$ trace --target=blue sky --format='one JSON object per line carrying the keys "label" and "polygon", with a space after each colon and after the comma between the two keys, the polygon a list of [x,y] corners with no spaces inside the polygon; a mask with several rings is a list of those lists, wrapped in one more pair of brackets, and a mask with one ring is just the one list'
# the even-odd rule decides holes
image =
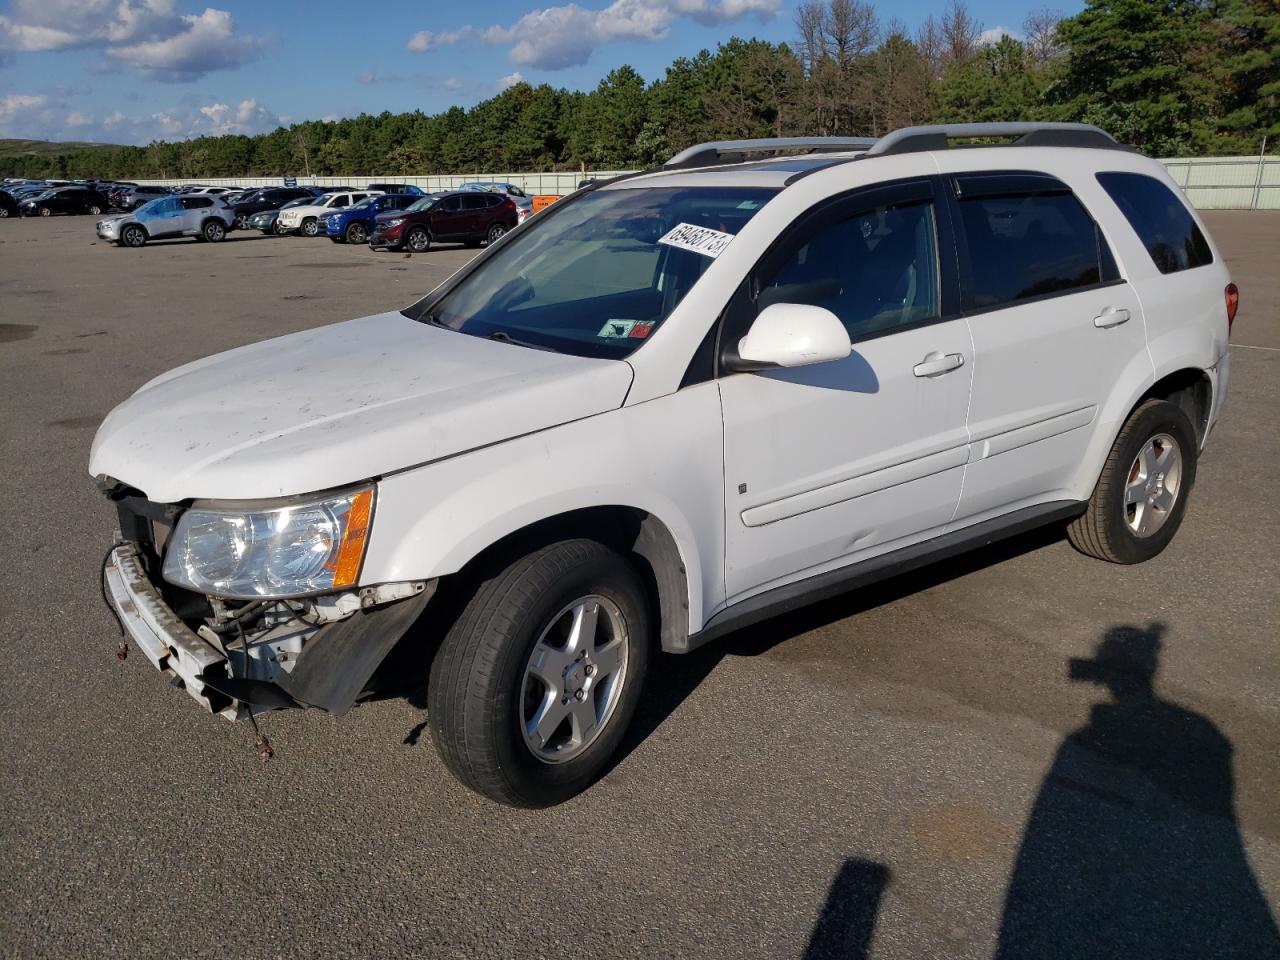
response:
{"label": "blue sky", "polygon": [[[453,105],[469,106],[520,80],[588,90],[617,65],[629,62],[648,79],[658,78],[674,57],[693,55],[734,35],[793,41],[795,0],[477,0],[471,3],[313,0],[0,0],[0,136],[138,143],[216,133],[259,133],[292,121],[418,109],[434,113]],[[968,0],[969,12],[991,30],[1003,28],[1015,33],[1038,0]],[[941,15],[946,0],[895,0],[876,4],[883,19],[898,18],[912,31],[928,14]],[[1067,0],[1058,12],[1075,13],[1081,0]]]}

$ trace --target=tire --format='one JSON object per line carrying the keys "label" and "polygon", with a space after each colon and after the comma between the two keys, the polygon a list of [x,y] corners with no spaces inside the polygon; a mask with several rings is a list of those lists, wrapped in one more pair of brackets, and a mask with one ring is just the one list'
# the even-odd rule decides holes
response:
{"label": "tire", "polygon": [[8,208],[0,205],[0,219],[9,218],[11,214]]}
{"label": "tire", "polygon": [[141,227],[135,224],[125,226],[121,233],[120,241],[121,245],[135,248],[142,247],[147,241],[145,230]]}
{"label": "tire", "polygon": [[432,241],[431,235],[425,227],[418,226],[411,229],[405,236],[404,246],[410,251],[416,253],[426,252],[430,248]]}
{"label": "tire", "polygon": [[1143,403],[1130,415],[1115,440],[1085,513],[1069,524],[1068,537],[1073,546],[1082,553],[1114,563],[1131,564],[1143,562],[1159,554],[1173,538],[1181,524],[1195,479],[1198,456],[1198,442],[1195,428],[1181,407],[1166,401],[1152,399]]}
{"label": "tire", "polygon": [[93,204],[88,207],[88,214],[96,216],[101,215],[102,209],[99,205]]}
{"label": "tire", "polygon": [[215,243],[222,241],[226,235],[226,226],[222,221],[215,218],[211,218],[204,223],[202,227],[201,234],[202,238],[208,242]]}
{"label": "tire", "polygon": [[507,232],[507,228],[502,223],[494,223],[488,230],[486,234],[486,239],[487,243],[492,244],[496,242]]}
{"label": "tire", "polygon": [[280,236],[286,235],[286,230],[278,221],[272,226],[272,231],[275,235]]}
{"label": "tire", "polygon": [[313,217],[308,217],[303,220],[300,226],[300,233],[305,236],[310,237],[315,237],[319,235],[320,231],[318,221]]}
{"label": "tire", "polygon": [[366,242],[368,237],[368,231],[362,223],[356,222],[349,224],[344,233],[344,238],[347,243],[356,244],[362,244]]}
{"label": "tire", "polygon": [[52,212],[49,207],[44,206],[38,207],[38,212],[39,216],[43,217],[47,217],[51,216]]}
{"label": "tire", "polygon": [[246,230],[250,227],[248,215],[237,215],[235,218],[235,226],[237,229]]}
{"label": "tire", "polygon": [[[634,568],[620,555],[596,541],[580,539],[558,542],[531,552],[486,576],[450,628],[434,658],[428,686],[428,717],[433,739],[446,766],[465,786],[497,802],[513,806],[542,807],[565,801],[588,787],[605,768],[623,738],[638,703],[652,648],[651,621],[645,588]],[[568,636],[579,607],[597,612],[595,638],[601,641],[585,659],[573,657],[574,641]],[[554,686],[539,679],[532,660],[536,647],[542,658],[541,673],[555,677]],[[539,715],[547,717],[546,741],[530,730]],[[582,737],[589,724],[598,724]]]}

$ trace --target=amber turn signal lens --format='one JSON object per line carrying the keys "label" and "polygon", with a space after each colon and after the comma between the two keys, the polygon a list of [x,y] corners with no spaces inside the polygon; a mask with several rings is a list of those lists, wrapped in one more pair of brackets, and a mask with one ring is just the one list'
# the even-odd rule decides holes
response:
{"label": "amber turn signal lens", "polygon": [[347,517],[341,543],[334,564],[333,588],[343,588],[355,584],[358,578],[364,554],[371,517],[373,497],[373,488],[362,491],[355,496]]}

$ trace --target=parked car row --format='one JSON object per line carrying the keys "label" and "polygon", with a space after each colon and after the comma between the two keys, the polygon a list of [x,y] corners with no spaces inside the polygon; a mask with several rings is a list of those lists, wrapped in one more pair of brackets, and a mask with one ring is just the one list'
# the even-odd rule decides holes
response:
{"label": "parked car row", "polygon": [[455,190],[431,193],[404,183],[371,183],[366,187],[267,186],[236,189],[193,184],[176,188],[120,182],[92,181],[69,183],[7,181],[0,185],[0,216],[46,216],[85,213],[104,217],[95,224],[98,237],[123,246],[139,247],[154,239],[188,237],[216,243],[233,230],[254,229],[269,235],[295,234],[307,237],[327,237],[334,243],[367,244],[373,249],[426,251],[436,242],[462,243],[472,246],[494,242],[532,214],[532,199],[514,183],[466,182]]}

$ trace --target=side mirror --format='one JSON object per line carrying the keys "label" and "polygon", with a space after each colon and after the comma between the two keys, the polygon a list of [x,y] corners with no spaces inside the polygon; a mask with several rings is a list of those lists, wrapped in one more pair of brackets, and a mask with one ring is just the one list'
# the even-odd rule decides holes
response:
{"label": "side mirror", "polygon": [[847,330],[835,314],[825,308],[804,304],[776,303],[764,308],[738,345],[738,355],[752,367],[767,366],[796,367],[842,359],[851,354],[851,342]]}

